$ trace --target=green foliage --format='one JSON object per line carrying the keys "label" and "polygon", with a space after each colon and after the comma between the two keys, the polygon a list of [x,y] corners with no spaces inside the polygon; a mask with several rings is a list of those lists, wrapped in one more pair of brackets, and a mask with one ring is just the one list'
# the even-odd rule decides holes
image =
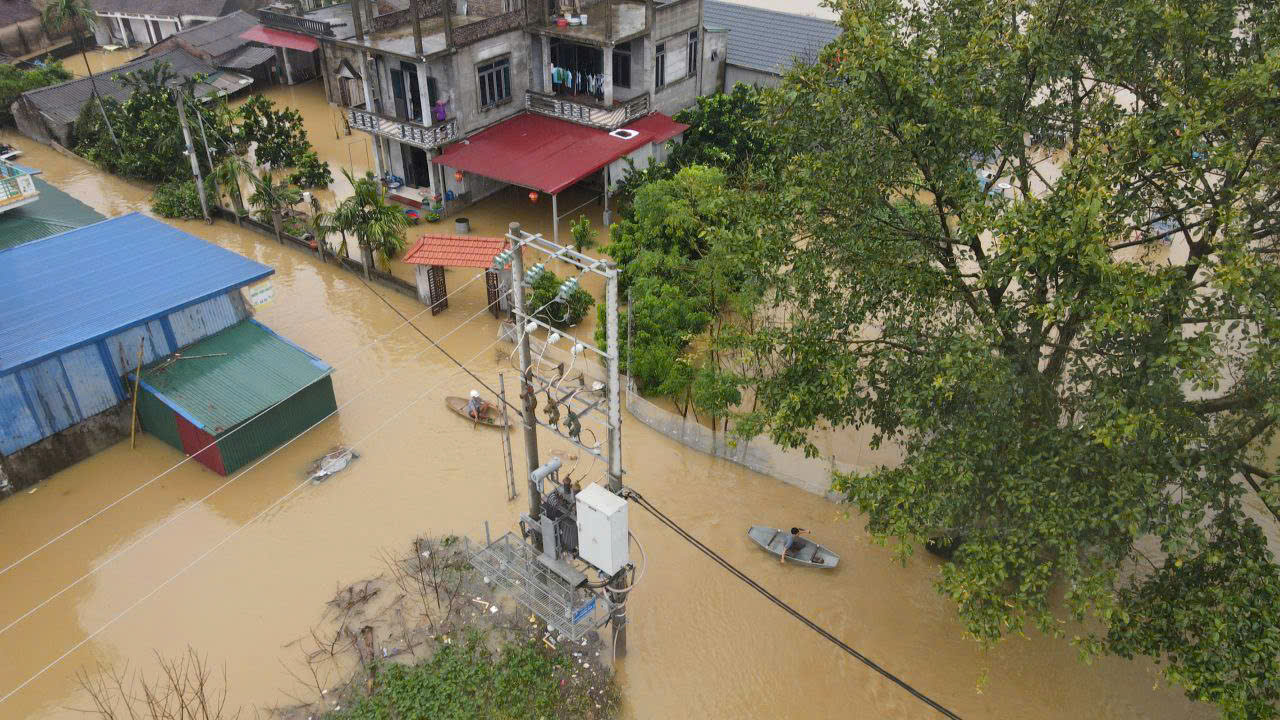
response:
{"label": "green foliage", "polygon": [[690,125],[681,142],[672,146],[669,161],[675,169],[696,165],[717,167],[733,173],[771,161],[770,135],[761,124],[763,90],[737,82],[729,93],[718,93],[697,98],[697,104],[676,114],[674,120]]}
{"label": "green foliage", "polygon": [[[686,396],[697,372],[685,350],[692,340],[706,329],[712,320],[710,314],[701,308],[697,298],[690,295],[686,286],[669,283],[654,277],[642,277],[633,287],[631,304],[626,313],[630,315],[631,337],[619,366],[636,381],[638,390],[644,394],[680,398]],[[598,310],[597,343],[601,342],[606,319],[605,309],[602,305]],[[619,321],[625,325],[629,319],[624,315]]]}
{"label": "green foliage", "polygon": [[[101,112],[96,103],[85,104],[74,130],[75,150],[108,171],[127,178],[159,183],[191,175],[190,161],[184,154],[185,143],[173,94],[166,85],[174,76],[168,63],[160,62],[149,68],[120,74],[121,83],[131,88],[131,96],[122,103],[110,98],[103,99]],[[216,113],[198,103],[188,103],[188,119],[194,124],[196,111],[204,115],[215,161],[223,154],[213,138],[226,130],[218,127]],[[198,162],[208,171],[205,148],[198,132],[193,137]],[[119,150],[102,117],[105,113],[119,140]]]}
{"label": "green foliage", "polygon": [[151,198],[151,207],[154,212],[161,217],[175,219],[197,219],[203,217],[201,206],[195,182],[190,180],[167,183],[157,186]]}
{"label": "green foliage", "polygon": [[589,220],[585,215],[570,225],[570,230],[573,240],[574,248],[579,252],[583,252],[595,246],[596,233],[592,229]]}
{"label": "green foliage", "polygon": [[[257,163],[275,169],[298,167],[312,149],[299,112],[291,108],[277,109],[274,102],[260,95],[253,95],[238,109],[239,125],[236,129],[235,137],[239,143],[253,143]],[[317,167],[313,172],[320,172]]]}
{"label": "green foliage", "polygon": [[291,185],[285,180],[277,182],[272,176],[269,170],[263,169],[259,176],[249,175],[255,189],[248,199],[250,204],[258,209],[258,219],[272,224],[278,239],[283,231],[283,224],[282,212],[302,201],[301,190]]}
{"label": "green foliage", "polygon": [[457,720],[524,720],[530,718],[577,720],[584,718],[614,718],[620,713],[620,693],[613,677],[580,669],[569,654],[550,652],[536,639],[507,644],[495,655],[486,648],[482,637],[471,633],[463,644],[442,645],[428,660],[413,666],[381,664],[373,694],[344,704],[343,709],[323,716],[331,720],[398,720],[406,718],[445,718]]}
{"label": "green foliage", "polygon": [[935,533],[960,537],[937,582],[973,635],[986,644],[1030,628],[1061,635],[1064,619],[1079,621],[1082,654],[1148,655],[1164,663],[1164,676],[1232,718],[1276,717],[1280,573],[1255,522],[1242,509],[1246,471],[1265,497],[1278,483],[1258,449],[1270,444],[1280,412],[1280,210],[1280,147],[1275,120],[1280,39],[1274,3],[1210,0],[1191,4],[1118,0],[1008,3],[991,0],[945,0],[924,4],[863,0],[841,3],[845,33],[811,65],[797,67],[765,102],[779,176],[770,193],[787,233],[764,239],[758,273],[783,317],[743,339],[743,348],[759,359],[754,388],[759,407],[737,427],[816,454],[814,427],[868,427],[903,450],[901,465],[837,477],[836,487],[864,512],[875,537],[898,540],[903,557]]}
{"label": "green foliage", "polygon": [[288,176],[290,182],[302,188],[311,189],[318,188],[323,189],[328,187],[334,179],[328,163],[320,160],[316,152],[312,150],[308,150],[300,156],[295,171]]}
{"label": "green foliage", "polygon": [[556,299],[562,281],[553,272],[544,271],[533,282],[526,299],[526,312],[532,312],[534,317],[556,327],[564,328],[576,325],[581,321],[595,301],[591,294],[580,287],[576,288],[565,301]]}
{"label": "green foliage", "polygon": [[12,64],[0,64],[0,127],[13,127],[15,121],[10,109],[12,104],[23,92],[69,80],[73,76],[66,70],[61,61],[49,59],[43,67],[27,70],[23,70]]}

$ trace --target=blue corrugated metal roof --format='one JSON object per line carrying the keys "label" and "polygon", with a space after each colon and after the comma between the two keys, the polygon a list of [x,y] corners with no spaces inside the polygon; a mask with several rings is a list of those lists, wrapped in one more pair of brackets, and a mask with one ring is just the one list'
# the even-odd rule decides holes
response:
{"label": "blue corrugated metal roof", "polygon": [[704,2],[704,26],[729,30],[727,64],[765,72],[780,74],[788,68],[796,57],[814,59],[819,51],[841,34],[841,27],[834,21],[713,0]]}
{"label": "blue corrugated metal roof", "polygon": [[51,354],[88,342],[255,281],[274,273],[273,269],[207,242],[147,216],[134,213],[0,251],[0,341],[0,373],[35,362]]}

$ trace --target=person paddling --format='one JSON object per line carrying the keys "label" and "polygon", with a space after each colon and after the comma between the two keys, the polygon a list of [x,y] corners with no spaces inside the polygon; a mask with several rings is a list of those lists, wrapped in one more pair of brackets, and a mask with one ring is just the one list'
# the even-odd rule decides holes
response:
{"label": "person paddling", "polygon": [[490,406],[488,402],[482,400],[479,391],[473,389],[470,393],[470,397],[465,407],[466,414],[476,423],[484,419],[484,415],[488,412]]}
{"label": "person paddling", "polygon": [[802,545],[799,535],[809,534],[809,530],[796,527],[792,527],[789,534],[783,538],[783,552],[781,553],[780,562],[784,564],[787,555],[799,550]]}

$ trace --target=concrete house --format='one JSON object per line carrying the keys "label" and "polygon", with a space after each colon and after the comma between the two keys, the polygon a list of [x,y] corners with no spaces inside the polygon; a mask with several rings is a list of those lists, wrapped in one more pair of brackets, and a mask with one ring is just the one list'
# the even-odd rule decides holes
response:
{"label": "concrete house", "polygon": [[8,62],[33,58],[70,42],[71,38],[70,32],[65,29],[50,37],[43,24],[39,5],[33,0],[0,0],[0,62]]}
{"label": "concrete house", "polygon": [[296,14],[271,5],[259,13],[260,22],[271,28],[317,39],[328,101],[345,109],[350,129],[368,134],[378,172],[395,176],[404,184],[393,193],[410,205],[440,199],[446,204],[473,202],[509,184],[551,196],[554,214],[557,194],[582,183],[603,191],[620,180],[626,157],[644,162],[685,129],[668,116],[719,89],[725,34],[703,31],[703,0],[580,0],[576,3],[512,0],[353,0]]}
{"label": "concrete house", "polygon": [[706,27],[728,32],[729,49],[722,87],[726,92],[738,83],[766,87],[778,86],[784,72],[797,58],[811,60],[816,58],[818,52],[840,35],[841,29],[835,21],[796,14],[764,9],[718,0],[706,0],[704,14]]}
{"label": "concrete house", "polygon": [[190,27],[209,22],[237,11],[256,8],[255,0],[90,0],[98,20],[94,31],[98,45],[150,46]]}
{"label": "concrete house", "polygon": [[245,11],[239,10],[231,14],[181,31],[157,43],[147,50],[147,56],[157,56],[174,49],[180,49],[192,56],[216,68],[245,74],[253,78],[255,84],[260,86],[271,84],[277,74],[277,68],[284,63],[278,62],[279,49],[266,46],[244,37],[245,33],[258,27],[257,17]]}

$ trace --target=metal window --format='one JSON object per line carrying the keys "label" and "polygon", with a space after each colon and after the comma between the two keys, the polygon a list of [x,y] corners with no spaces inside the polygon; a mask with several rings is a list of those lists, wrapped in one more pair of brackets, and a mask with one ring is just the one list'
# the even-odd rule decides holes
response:
{"label": "metal window", "polygon": [[697,73],[699,54],[698,55],[699,46],[699,35],[698,31],[693,31],[689,33],[688,41],[687,68],[687,77],[692,77]]}
{"label": "metal window", "polygon": [[665,43],[657,43],[655,53],[655,88],[660,88],[666,85],[666,77],[665,68],[666,62]]}
{"label": "metal window", "polygon": [[491,107],[511,98],[510,68],[510,57],[505,57],[482,65],[477,66],[480,105],[481,109]]}

